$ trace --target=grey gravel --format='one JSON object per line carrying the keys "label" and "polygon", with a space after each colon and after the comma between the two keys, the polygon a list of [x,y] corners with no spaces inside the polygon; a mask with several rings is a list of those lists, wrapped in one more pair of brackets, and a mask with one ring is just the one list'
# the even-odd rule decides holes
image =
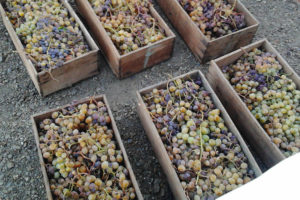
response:
{"label": "grey gravel", "polygon": [[[0,199],[5,200],[33,200],[46,199],[45,190],[36,148],[31,126],[30,115],[66,104],[74,100],[97,94],[106,94],[116,120],[134,171],[145,199],[162,200],[173,199],[165,177],[142,127],[136,111],[136,100],[135,91],[142,88],[167,79],[168,77],[180,75],[191,70],[198,69],[207,72],[207,65],[200,65],[193,55],[158,7],[159,12],[177,35],[173,57],[169,60],[131,77],[120,81],[115,77],[104,60],[101,65],[101,73],[94,77],[76,84],[72,87],[56,93],[45,98],[39,96],[19,56],[15,52],[15,48],[0,18],[0,125]],[[241,0],[257,18],[261,24],[255,40],[266,37],[296,71],[300,74],[300,11],[294,0],[277,0],[267,1]]]}

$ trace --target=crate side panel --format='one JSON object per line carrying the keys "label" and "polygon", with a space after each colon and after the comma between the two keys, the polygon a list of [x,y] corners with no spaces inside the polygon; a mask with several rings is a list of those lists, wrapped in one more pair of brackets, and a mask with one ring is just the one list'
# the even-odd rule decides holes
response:
{"label": "crate side panel", "polygon": [[87,55],[64,65],[64,66],[53,71],[48,73],[48,72],[39,73],[38,76],[39,76],[41,91],[42,95],[45,96],[50,94],[61,89],[69,87],[78,82],[85,79],[95,75],[99,73],[98,67],[98,63],[99,57],[97,50],[96,52],[91,52]]}

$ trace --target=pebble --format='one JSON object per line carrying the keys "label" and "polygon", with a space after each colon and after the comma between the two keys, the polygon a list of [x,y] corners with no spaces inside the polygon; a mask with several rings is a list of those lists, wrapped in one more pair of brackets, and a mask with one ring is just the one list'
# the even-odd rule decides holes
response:
{"label": "pebble", "polygon": [[135,163],[137,167],[140,167],[142,164],[143,163],[139,160]]}
{"label": "pebble", "polygon": [[14,174],[16,175],[13,175],[13,179],[15,180],[18,179],[19,175],[18,174]]}
{"label": "pebble", "polygon": [[160,179],[155,179],[153,184],[154,186],[153,191],[155,192],[153,193],[158,193],[160,190]]}
{"label": "pebble", "polygon": [[161,187],[160,196],[165,196],[165,190],[166,189],[162,188]]}
{"label": "pebble", "polygon": [[7,168],[10,169],[11,169],[15,166],[14,165],[13,163],[9,161],[7,164]]}
{"label": "pebble", "polygon": [[121,121],[122,118],[119,116],[117,116],[116,119],[116,121]]}

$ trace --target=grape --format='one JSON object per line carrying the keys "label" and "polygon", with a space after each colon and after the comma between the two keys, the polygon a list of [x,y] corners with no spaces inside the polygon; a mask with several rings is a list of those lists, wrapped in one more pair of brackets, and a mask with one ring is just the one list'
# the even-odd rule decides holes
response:
{"label": "grape", "polygon": [[282,153],[287,157],[299,152],[300,128],[300,90],[296,88],[296,84],[284,73],[283,68],[279,61],[277,60],[276,55],[263,49],[254,48],[249,53],[245,54],[238,60],[234,63],[228,66],[222,66],[222,71],[231,84],[253,115],[258,121],[267,133],[275,145],[278,146]]}
{"label": "grape", "polygon": [[67,9],[59,0],[48,1],[42,0],[28,0],[24,1],[14,0],[8,0],[5,2],[6,8],[6,13],[14,28],[24,47],[25,52],[36,68],[38,72],[45,71],[50,71],[53,69],[60,67],[66,62],[87,53],[90,49],[78,24],[73,17],[70,16]]}
{"label": "grape", "polygon": [[[40,124],[39,129],[39,136],[40,146],[43,156],[52,192],[54,199],[136,199],[135,191],[129,177],[128,171],[125,167],[122,153],[118,148],[117,143],[114,137],[109,114],[105,105],[102,101],[96,102],[93,98],[89,103],[72,106],[62,110],[51,113],[51,118],[44,119]],[[104,121],[94,120],[90,121],[91,118],[96,119],[104,118]]]}
{"label": "grape", "polygon": [[193,22],[197,24],[198,27],[209,40],[215,39],[237,31],[246,27],[246,23],[244,14],[236,11],[235,8],[236,3],[232,4],[234,5],[229,4],[227,0],[177,0],[180,4],[189,15]]}
{"label": "grape", "polygon": [[[154,89],[150,92],[142,95],[142,97],[162,140],[174,168],[189,199],[215,199],[241,185],[250,181],[255,177],[248,164],[247,156],[243,153],[236,137],[227,128],[221,112],[214,104],[209,92],[205,90],[200,79],[188,79],[177,79],[168,83],[167,88],[159,89]],[[230,184],[238,184],[236,187]]]}
{"label": "grape", "polygon": [[148,0],[120,0],[116,1],[114,0],[110,1],[102,0],[89,0],[92,7],[106,31],[121,55],[137,50],[138,48],[146,46],[158,41],[166,37],[165,31],[160,27],[158,21],[151,16],[150,10],[151,2]]}

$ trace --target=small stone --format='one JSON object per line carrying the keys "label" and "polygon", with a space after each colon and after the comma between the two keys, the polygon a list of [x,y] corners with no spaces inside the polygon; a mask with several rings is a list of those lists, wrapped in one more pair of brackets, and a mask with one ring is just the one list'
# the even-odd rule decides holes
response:
{"label": "small stone", "polygon": [[160,196],[165,196],[165,190],[166,189],[162,188],[161,187]]}
{"label": "small stone", "polygon": [[13,175],[13,179],[15,180],[18,179],[19,175],[18,174],[14,174],[16,175]]}
{"label": "small stone", "polygon": [[160,190],[160,180],[159,179],[155,179],[154,182],[154,193],[158,193]]}
{"label": "small stone", "polygon": [[8,169],[12,169],[14,166],[15,165],[11,162],[9,162],[8,161],[7,166]]}
{"label": "small stone", "polygon": [[16,145],[13,145],[12,148],[14,150],[20,150],[20,147]]}
{"label": "small stone", "polygon": [[136,162],[136,166],[139,167],[142,165],[141,161],[139,160]]}
{"label": "small stone", "polygon": [[121,119],[120,115],[119,117],[118,115],[116,118],[116,121],[120,121]]}

